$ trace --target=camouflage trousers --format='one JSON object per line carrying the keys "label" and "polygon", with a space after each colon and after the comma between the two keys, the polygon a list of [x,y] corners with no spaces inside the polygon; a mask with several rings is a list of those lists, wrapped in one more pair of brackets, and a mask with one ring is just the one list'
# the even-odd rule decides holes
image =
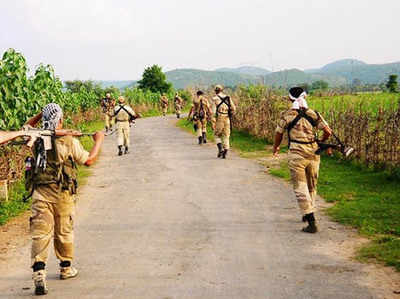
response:
{"label": "camouflage trousers", "polygon": [[115,123],[114,118],[109,115],[110,114],[105,114],[105,127],[110,129],[113,124]]}
{"label": "camouflage trousers", "polygon": [[300,155],[295,153],[289,153],[289,167],[295,195],[302,213],[303,215],[315,212],[316,208],[317,183],[318,179],[320,160],[320,156],[316,154],[313,158],[307,159]]}
{"label": "camouflage trousers", "polygon": [[75,211],[75,205],[73,197],[67,192],[63,192],[59,200],[55,203],[40,200],[34,193],[31,209],[32,215],[30,219],[30,227],[32,242],[31,255],[32,265],[36,262],[42,262],[46,263],[48,259],[48,253],[51,240],[54,237],[54,247],[57,258],[61,261],[72,261],[74,256],[74,248],[73,244],[74,240],[73,229],[73,222]]}
{"label": "camouflage trousers", "polygon": [[162,106],[162,112],[164,116],[167,114],[168,110],[168,106]]}
{"label": "camouflage trousers", "polygon": [[117,134],[118,146],[124,146],[129,147],[130,143],[130,128],[129,121],[118,121],[117,124]]}
{"label": "camouflage trousers", "polygon": [[230,147],[229,139],[230,137],[230,120],[228,115],[218,115],[216,122],[214,136],[215,134],[215,141],[218,145],[218,143],[222,143],[224,149],[229,149]]}
{"label": "camouflage trousers", "polygon": [[206,133],[207,131],[207,119],[205,118],[203,119],[201,119],[195,120],[195,124],[197,127],[196,133],[198,138],[199,137],[202,136],[202,133]]}

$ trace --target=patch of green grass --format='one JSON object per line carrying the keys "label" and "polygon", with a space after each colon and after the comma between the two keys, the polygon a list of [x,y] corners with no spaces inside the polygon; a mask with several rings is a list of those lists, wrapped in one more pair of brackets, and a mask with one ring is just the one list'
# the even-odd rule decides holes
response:
{"label": "patch of green grass", "polygon": [[400,272],[400,239],[392,237],[385,236],[374,240],[369,244],[361,248],[358,252],[358,258],[360,261],[367,262],[371,260],[375,260],[384,264],[387,266],[391,266]]}
{"label": "patch of green grass", "polygon": [[24,182],[25,181],[21,180],[13,184],[9,189],[9,198],[7,202],[1,202],[0,207],[0,225],[4,224],[13,217],[17,216],[26,210],[30,208],[30,203],[29,201],[25,203],[22,199],[26,194]]}
{"label": "patch of green grass", "polygon": [[269,169],[269,174],[284,179],[288,181],[290,180],[290,174],[287,161],[282,161],[279,166],[280,167]]}

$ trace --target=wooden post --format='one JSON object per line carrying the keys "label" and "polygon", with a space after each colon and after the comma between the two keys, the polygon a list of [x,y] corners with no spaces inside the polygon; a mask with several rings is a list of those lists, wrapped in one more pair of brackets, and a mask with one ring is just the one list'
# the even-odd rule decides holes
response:
{"label": "wooden post", "polygon": [[8,200],[8,187],[7,180],[0,180],[0,202],[4,201],[7,202]]}

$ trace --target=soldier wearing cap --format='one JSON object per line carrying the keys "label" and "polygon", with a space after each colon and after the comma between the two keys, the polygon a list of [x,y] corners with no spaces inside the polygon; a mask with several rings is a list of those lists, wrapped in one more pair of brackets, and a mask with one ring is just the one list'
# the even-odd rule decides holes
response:
{"label": "soldier wearing cap", "polygon": [[201,145],[203,143],[207,143],[207,138],[206,134],[207,130],[207,120],[211,120],[212,114],[208,100],[205,96],[203,92],[199,90],[197,93],[197,97],[193,99],[193,104],[189,113],[188,117],[189,121],[193,116],[194,125],[198,139],[198,143]]}
{"label": "soldier wearing cap", "polygon": [[101,101],[101,106],[104,114],[105,120],[105,126],[106,132],[111,129],[111,128],[113,124],[113,113],[115,105],[115,100],[111,98],[111,94],[109,93],[107,93],[105,99],[104,97]]}
{"label": "soldier wearing cap", "polygon": [[182,106],[184,102],[182,98],[180,97],[178,93],[175,94],[174,102],[174,106],[176,115],[179,120],[181,114]]}
{"label": "soldier wearing cap", "polygon": [[162,112],[163,116],[166,116],[168,109],[169,101],[165,93],[163,93],[162,97],[160,99],[160,103],[162,110]]}
{"label": "soldier wearing cap", "polygon": [[276,157],[279,152],[279,147],[283,137],[284,132],[287,131],[289,143],[289,166],[294,190],[300,209],[302,213],[304,222],[308,222],[308,226],[303,228],[302,232],[315,233],[318,231],[314,214],[316,210],[316,204],[317,184],[320,161],[320,156],[315,153],[318,149],[315,130],[323,130],[323,136],[321,142],[329,138],[332,132],[327,123],[318,112],[308,108],[306,100],[307,93],[301,87],[294,87],[289,90],[289,97],[292,102],[292,106],[290,110],[282,113],[276,129],[275,141],[273,148],[273,153]]}
{"label": "soldier wearing cap", "polygon": [[134,111],[129,105],[125,104],[125,98],[121,95],[118,100],[118,105],[114,109],[114,116],[116,120],[117,128],[118,151],[118,155],[123,155],[123,147],[125,147],[124,153],[127,154],[129,153],[130,137],[130,125],[138,116]]}
{"label": "soldier wearing cap", "polygon": [[[76,165],[92,165],[99,153],[104,137],[103,132],[97,132],[93,137],[95,143],[89,154],[77,139],[70,136],[52,137],[53,148],[46,151],[46,167],[40,168],[27,172],[26,183],[32,191],[32,199],[30,225],[32,240],[31,256],[32,260],[33,278],[36,295],[43,295],[48,293],[46,279],[46,266],[51,239],[53,239],[55,253],[60,262],[60,279],[68,279],[77,276],[78,272],[72,265],[74,254],[74,244],[73,225],[75,214],[75,203],[74,196],[77,186],[77,170]],[[61,130],[63,126],[63,112],[59,105],[52,103],[45,106],[42,111],[28,121],[27,125],[34,127],[42,120],[43,129],[50,130]],[[35,144],[32,153],[37,154],[38,149]]]}
{"label": "soldier wearing cap", "polygon": [[213,99],[215,107],[216,118],[215,125],[215,131],[214,133],[216,137],[215,140],[217,144],[218,149],[218,153],[217,157],[225,159],[227,156],[228,151],[230,147],[230,142],[229,140],[231,132],[231,121],[232,114],[236,111],[236,107],[233,101],[230,97],[223,93],[223,86],[219,85],[215,85],[215,91],[216,95]]}

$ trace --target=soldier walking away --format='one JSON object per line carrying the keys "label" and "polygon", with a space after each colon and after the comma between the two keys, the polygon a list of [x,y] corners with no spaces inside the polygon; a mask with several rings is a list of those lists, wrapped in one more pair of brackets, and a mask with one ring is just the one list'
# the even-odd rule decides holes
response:
{"label": "soldier walking away", "polygon": [[216,95],[213,99],[216,107],[216,113],[215,136],[216,136],[215,140],[217,144],[218,149],[218,153],[217,157],[225,159],[227,156],[228,151],[230,147],[230,142],[229,140],[231,132],[232,126],[232,114],[236,111],[236,107],[234,103],[231,98],[223,93],[223,86],[219,85],[215,85],[215,91]]}
{"label": "soldier walking away", "polygon": [[101,104],[102,110],[105,116],[105,127],[107,133],[111,128],[113,123],[113,113],[115,104],[115,100],[111,98],[111,94],[109,93],[107,93],[105,99],[104,97],[101,101]]}
{"label": "soldier walking away", "polygon": [[[30,223],[30,228],[32,239],[31,255],[33,272],[33,279],[36,295],[42,295],[47,294],[46,273],[45,269],[48,258],[48,252],[52,237],[53,238],[55,253],[60,262],[60,279],[68,279],[77,276],[78,272],[72,265],[74,254],[73,226],[75,211],[75,202],[74,197],[77,187],[77,164],[91,166],[98,155],[105,135],[101,132],[97,132],[93,137],[95,144],[90,152],[85,151],[77,139],[71,136],[51,137],[51,149],[45,151],[43,143],[35,142],[33,148],[33,156],[28,161],[41,161],[41,163],[32,163],[30,168],[26,173],[26,185],[32,192],[32,201]],[[29,120],[26,124],[35,127],[41,119],[45,130],[61,130],[63,125],[63,112],[59,105],[52,103],[45,106],[41,112]]]}
{"label": "soldier walking away", "polygon": [[114,110],[114,115],[116,119],[117,131],[118,137],[117,135],[118,145],[118,154],[120,157],[123,153],[123,145],[125,148],[124,153],[127,154],[129,153],[130,137],[130,125],[138,116],[134,111],[129,105],[125,104],[125,100],[123,96],[119,96],[118,103]]}
{"label": "soldier walking away", "polygon": [[212,114],[208,100],[204,95],[203,91],[197,91],[197,97],[193,100],[193,104],[190,111],[188,116],[188,120],[193,119],[195,129],[198,139],[199,146],[203,143],[207,143],[207,138],[206,134],[207,130],[207,120],[211,120]]}
{"label": "soldier walking away", "polygon": [[161,98],[160,97],[160,102],[162,110],[163,116],[166,116],[168,109],[169,101],[165,93],[164,92]]}
{"label": "soldier walking away", "polygon": [[[308,222],[308,226],[302,229],[303,232],[314,233],[318,231],[314,214],[316,210],[317,183],[320,163],[320,156],[316,154],[318,147],[317,142],[323,142],[331,136],[332,132],[327,123],[318,112],[308,108],[306,100],[307,93],[300,87],[294,87],[289,90],[289,97],[293,104],[290,110],[282,113],[277,126],[273,151],[275,157],[278,155],[284,132],[287,131],[289,143],[289,156],[288,154],[289,165],[294,191],[301,211],[303,216],[303,221]],[[323,136],[321,141],[316,140],[315,130],[323,130]]]}
{"label": "soldier walking away", "polygon": [[175,94],[174,102],[174,106],[176,115],[179,120],[181,114],[182,106],[184,102],[182,98],[180,97],[178,93]]}

